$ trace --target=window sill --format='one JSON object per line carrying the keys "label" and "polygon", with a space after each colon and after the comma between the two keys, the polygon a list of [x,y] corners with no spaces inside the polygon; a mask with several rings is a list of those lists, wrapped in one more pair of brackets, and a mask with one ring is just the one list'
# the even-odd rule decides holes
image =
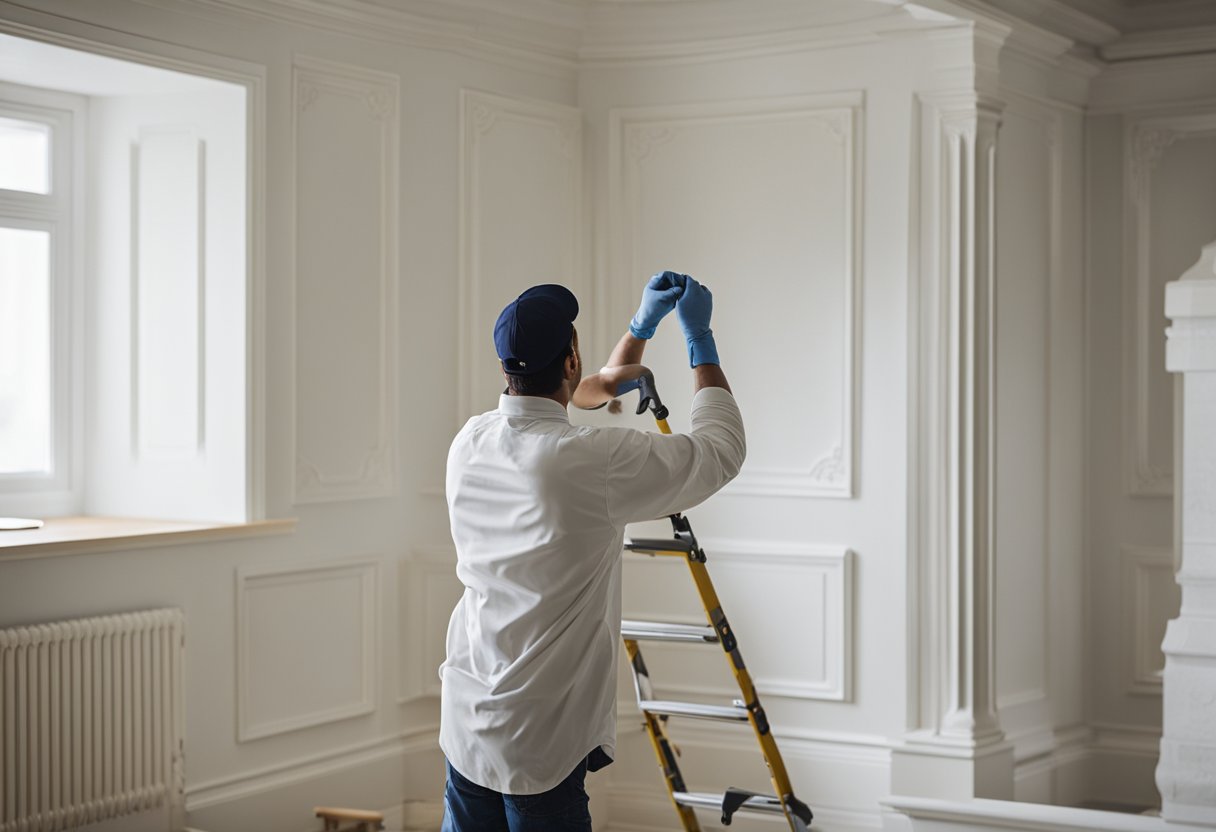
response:
{"label": "window sill", "polygon": [[0,532],[0,562],[66,555],[84,554],[218,541],[225,541],[293,533],[297,524],[294,518],[268,520],[245,523],[217,523],[86,516],[47,518],[43,527],[39,529]]}

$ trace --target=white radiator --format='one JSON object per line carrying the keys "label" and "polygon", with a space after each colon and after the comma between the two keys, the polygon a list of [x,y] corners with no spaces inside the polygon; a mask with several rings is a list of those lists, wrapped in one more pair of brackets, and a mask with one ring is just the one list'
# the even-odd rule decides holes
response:
{"label": "white radiator", "polygon": [[0,832],[51,832],[159,807],[167,809],[169,829],[178,830],[184,825],[182,742],[184,732],[183,693],[183,616],[179,609],[163,609],[73,620],[0,630]]}

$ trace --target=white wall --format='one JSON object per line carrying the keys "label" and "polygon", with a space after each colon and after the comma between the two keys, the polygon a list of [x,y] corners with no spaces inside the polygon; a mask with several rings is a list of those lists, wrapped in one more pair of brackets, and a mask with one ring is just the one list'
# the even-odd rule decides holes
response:
{"label": "white wall", "polygon": [[[187,805],[196,828],[308,829],[316,801],[384,807],[410,796],[437,796],[442,774],[435,741],[437,678],[445,625],[457,592],[441,484],[447,444],[464,417],[492,406],[499,389],[489,330],[501,304],[532,282],[563,281],[580,295],[579,331],[588,368],[599,365],[633,313],[644,277],[667,267],[695,274],[715,291],[717,343],[748,423],[750,455],[744,475],[706,506],[691,512],[797,787],[828,829],[873,828],[891,783],[891,751],[927,725],[929,656],[916,650],[920,593],[933,552],[915,559],[916,426],[922,234],[941,230],[921,216],[919,198],[936,170],[919,96],[960,89],[960,34],[895,16],[880,3],[825,5],[826,40],[813,30],[752,35],[750,17],[733,49],[717,49],[711,36],[664,49],[639,25],[637,50],[611,48],[619,22],[607,11],[588,15],[597,37],[565,42],[569,8],[491,44],[461,22],[428,28],[391,13],[277,19],[215,4],[115,4],[102,11],[78,0],[45,0],[37,10],[0,3],[0,20],[241,73],[253,82],[254,277],[263,280],[264,390],[265,516],[300,518],[294,536],[0,563],[0,626],[151,606],[180,605],[187,615]],[[1121,123],[1083,119],[1084,71],[1060,68],[1022,43],[999,68],[1002,119],[996,167],[994,523],[996,708],[1014,753],[1017,797],[1059,803],[1088,797],[1089,722],[1102,722],[1097,741],[1142,749],[1155,741],[1151,703],[1120,688],[1121,546],[1168,544],[1171,516],[1161,497],[1123,497],[1121,463],[1122,300],[1102,283],[1123,272],[1111,246],[1090,244],[1088,296],[1082,281],[1083,158],[1090,153],[1090,241],[1120,240],[1119,188],[1092,171],[1120,168]],[[597,822],[663,828],[671,814],[622,676],[619,762],[595,779]],[[694,787],[764,786],[764,771],[745,735],[696,725],[675,730]],[[697,617],[679,564],[627,563],[624,608],[631,617]],[[658,689],[675,697],[731,698],[719,654],[648,648]],[[677,324],[667,322],[647,353],[678,430],[685,425],[691,386]],[[1201,179],[1175,184],[1210,139],[1195,137],[1171,144],[1159,169],[1164,195],[1213,193]],[[1164,621],[1169,589],[1148,570],[1144,622]],[[647,419],[598,413],[575,419],[647,426]],[[684,8],[652,10],[669,33]],[[803,5],[773,2],[774,13],[798,18]],[[1154,432],[1149,462],[1169,455]],[[868,30],[865,18],[883,16],[886,36]],[[1198,236],[1200,222],[1159,227]]]}

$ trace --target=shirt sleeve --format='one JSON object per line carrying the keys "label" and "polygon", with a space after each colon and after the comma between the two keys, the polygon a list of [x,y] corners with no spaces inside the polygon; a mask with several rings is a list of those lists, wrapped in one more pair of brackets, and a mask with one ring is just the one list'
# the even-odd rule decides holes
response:
{"label": "shirt sleeve", "polygon": [[738,474],[746,456],[746,443],[742,418],[733,395],[723,388],[707,387],[697,392],[692,401],[690,433],[669,435],[640,431],[622,431],[610,452],[607,488],[609,518],[617,525],[660,517],[689,509],[713,495]]}

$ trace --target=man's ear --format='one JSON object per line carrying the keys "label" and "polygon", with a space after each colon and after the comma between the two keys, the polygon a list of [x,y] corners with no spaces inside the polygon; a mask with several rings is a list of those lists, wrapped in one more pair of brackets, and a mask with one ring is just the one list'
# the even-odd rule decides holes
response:
{"label": "man's ear", "polygon": [[573,352],[565,358],[563,369],[564,378],[568,380],[574,379],[577,373],[578,365],[576,356]]}

